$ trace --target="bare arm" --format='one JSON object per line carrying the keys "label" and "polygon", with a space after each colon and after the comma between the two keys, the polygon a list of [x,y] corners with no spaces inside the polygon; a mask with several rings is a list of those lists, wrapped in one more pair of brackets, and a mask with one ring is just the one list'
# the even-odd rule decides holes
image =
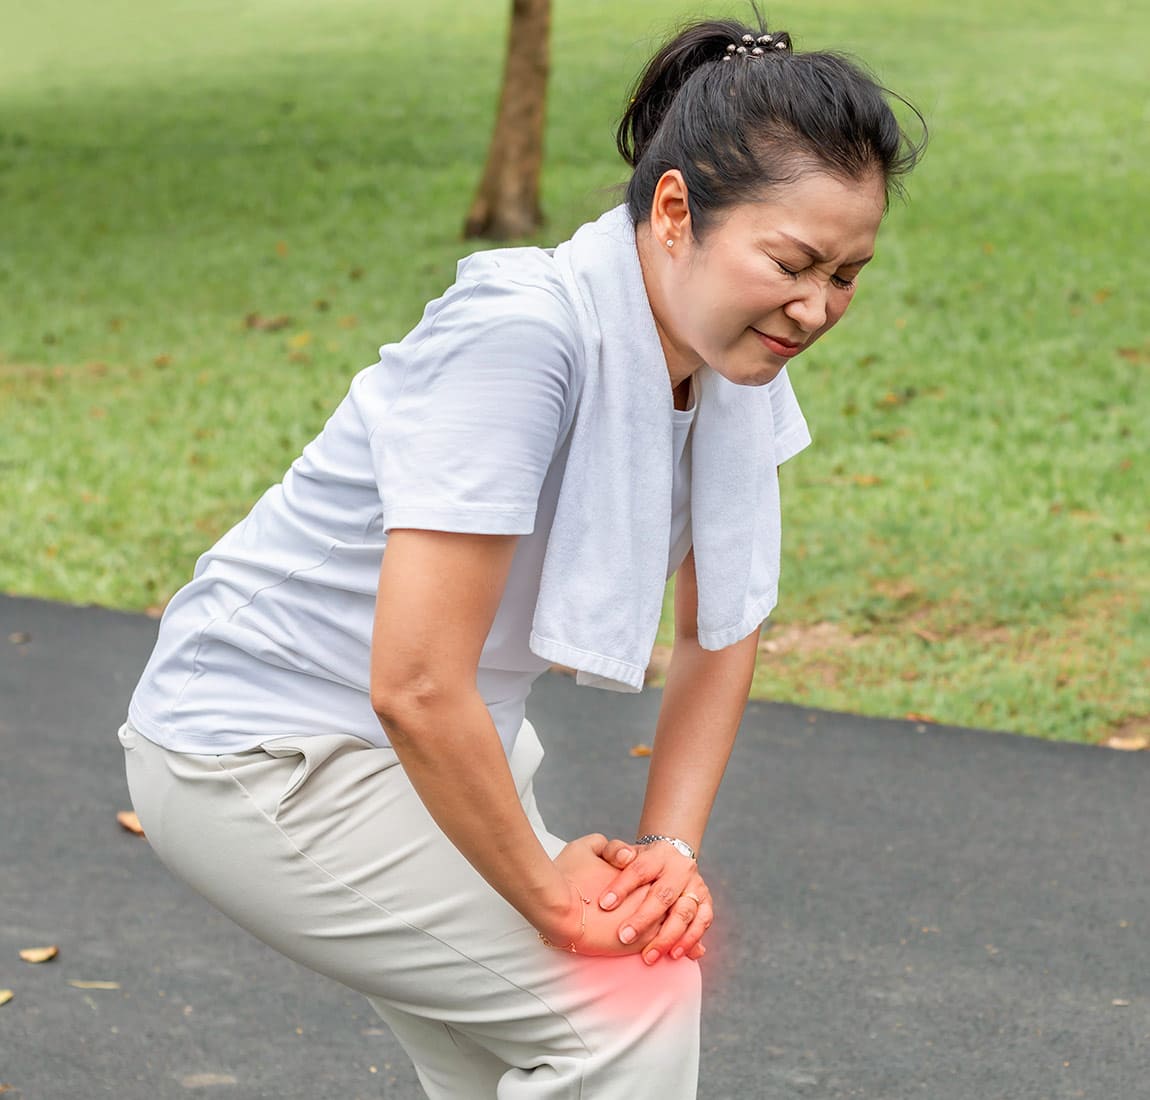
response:
{"label": "bare arm", "polygon": [[[741,721],[753,677],[759,632],[719,651],[703,650],[697,639],[697,588],[692,551],[677,574],[675,604],[676,635],[659,717],[639,833],[678,836],[698,852],[715,798]],[[644,958],[653,961],[672,948],[677,953],[690,952],[714,917],[709,894],[693,862],[666,843],[647,846],[609,885],[599,900],[605,908],[612,905],[608,895],[624,898],[643,883],[654,883],[646,901],[619,929],[625,943],[631,929],[645,946]],[[699,896],[701,902],[681,901],[685,889]],[[643,934],[657,928],[657,936]]]}
{"label": "bare arm", "polygon": [[697,639],[697,588],[692,550],[677,574],[675,598],[675,640],[658,721],[643,811],[639,825],[640,834],[657,833],[681,837],[698,850],[743,715],[755,666],[758,632],[733,645],[718,651],[703,650]]}
{"label": "bare arm", "polygon": [[391,532],[381,568],[371,655],[371,697],[373,706],[415,790],[443,832],[478,871],[525,919],[559,945],[579,939],[581,948],[622,953],[626,950],[613,934],[588,924],[583,936],[584,907],[577,888],[597,892],[604,880],[598,854],[606,840],[596,835],[572,843],[553,863],[523,811],[498,733],[475,684],[479,658],[498,607],[515,552],[516,537],[396,529]]}

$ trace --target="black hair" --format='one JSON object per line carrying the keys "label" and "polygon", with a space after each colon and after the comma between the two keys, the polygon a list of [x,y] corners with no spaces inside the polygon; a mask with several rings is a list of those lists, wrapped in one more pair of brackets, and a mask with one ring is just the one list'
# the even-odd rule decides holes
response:
{"label": "black hair", "polygon": [[[763,197],[770,190],[818,169],[845,181],[862,180],[874,171],[882,176],[888,204],[892,192],[901,193],[900,178],[914,167],[926,143],[926,123],[916,108],[883,87],[854,60],[833,52],[794,53],[788,33],[769,31],[759,9],[753,6],[759,29],[750,29],[732,20],[708,20],[686,26],[655,55],[640,76],[616,134],[618,149],[633,171],[625,196],[631,217],[636,224],[649,216],[657,182],[669,169],[680,169],[686,182],[693,235],[700,237],[724,207]],[[914,143],[902,129],[888,101],[888,96],[905,104],[922,125],[922,138]]]}

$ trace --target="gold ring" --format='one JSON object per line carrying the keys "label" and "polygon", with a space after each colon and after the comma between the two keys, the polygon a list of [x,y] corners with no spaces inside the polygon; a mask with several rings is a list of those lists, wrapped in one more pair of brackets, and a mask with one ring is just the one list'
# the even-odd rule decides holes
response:
{"label": "gold ring", "polygon": [[688,898],[694,901],[697,906],[701,906],[703,900],[693,893],[685,890],[680,896],[682,898]]}

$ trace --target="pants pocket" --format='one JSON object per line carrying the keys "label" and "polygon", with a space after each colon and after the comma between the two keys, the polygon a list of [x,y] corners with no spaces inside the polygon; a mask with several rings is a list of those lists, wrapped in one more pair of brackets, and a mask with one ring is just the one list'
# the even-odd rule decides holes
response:
{"label": "pants pocket", "polygon": [[[264,807],[277,820],[293,799],[297,798],[306,786],[341,757],[365,750],[378,754],[392,755],[389,750],[381,749],[356,736],[347,734],[284,736],[265,742],[260,747],[260,751],[281,764],[276,770],[277,778],[273,804]],[[283,769],[293,761],[295,766],[284,780]]]}

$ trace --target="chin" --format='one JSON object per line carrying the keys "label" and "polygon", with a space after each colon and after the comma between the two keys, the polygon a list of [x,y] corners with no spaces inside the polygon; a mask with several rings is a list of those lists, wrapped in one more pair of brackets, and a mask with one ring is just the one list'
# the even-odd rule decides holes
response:
{"label": "chin", "polygon": [[753,373],[743,373],[735,377],[724,375],[728,380],[736,384],[754,387],[762,387],[773,381],[782,371],[785,364],[780,363],[776,365],[770,365]]}

